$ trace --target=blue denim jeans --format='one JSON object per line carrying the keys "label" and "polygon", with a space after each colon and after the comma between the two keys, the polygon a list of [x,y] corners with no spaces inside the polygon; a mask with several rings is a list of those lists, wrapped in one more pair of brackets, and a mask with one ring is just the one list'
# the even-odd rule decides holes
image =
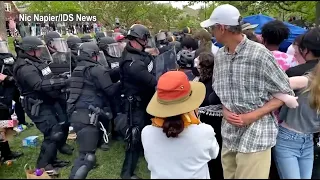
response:
{"label": "blue denim jeans", "polygon": [[273,151],[274,158],[278,171],[279,175],[281,179],[311,179],[313,166],[314,156],[314,149],[313,134],[305,134],[297,133],[281,126],[279,126],[279,133],[278,133],[276,145]]}

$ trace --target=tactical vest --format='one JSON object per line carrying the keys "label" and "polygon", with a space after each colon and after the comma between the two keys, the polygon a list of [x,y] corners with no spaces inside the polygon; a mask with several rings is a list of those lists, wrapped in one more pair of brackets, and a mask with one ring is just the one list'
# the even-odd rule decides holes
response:
{"label": "tactical vest", "polygon": [[[87,68],[92,67],[96,66],[95,65],[92,65],[88,66],[77,66],[72,73],[70,80],[70,86],[69,90],[70,94],[69,93],[69,98],[66,102],[74,107],[79,99],[80,95],[97,96],[97,91],[95,86],[94,83],[89,81],[84,78],[84,74]],[[71,107],[67,109],[69,114],[72,111]]]}
{"label": "tactical vest", "polygon": [[[53,75],[50,68],[47,64],[43,63],[38,63],[32,62],[32,61],[28,59],[24,59],[27,65],[28,64],[33,65],[38,70],[40,77],[42,77],[46,79],[49,79],[53,77]],[[21,93],[22,97],[23,96],[33,93],[33,91],[31,92],[27,92],[23,89],[25,88],[20,87],[20,86],[17,82],[16,85]],[[20,68],[23,66],[19,67]]]}

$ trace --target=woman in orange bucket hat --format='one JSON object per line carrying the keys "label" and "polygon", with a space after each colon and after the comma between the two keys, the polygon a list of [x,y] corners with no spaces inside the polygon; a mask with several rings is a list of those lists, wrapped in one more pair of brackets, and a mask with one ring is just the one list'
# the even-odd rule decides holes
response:
{"label": "woman in orange bucket hat", "polygon": [[214,129],[210,126],[199,121],[195,112],[205,98],[205,86],[199,82],[189,82],[187,76],[182,71],[170,71],[160,76],[158,81],[157,90],[147,107],[147,112],[154,117],[152,120],[152,125],[146,126],[142,131],[142,142],[144,149],[145,158],[148,163],[148,168],[151,172],[151,179],[174,179],[178,178],[187,179],[210,179],[209,171],[207,162],[217,157],[219,150],[219,146],[216,140]]}

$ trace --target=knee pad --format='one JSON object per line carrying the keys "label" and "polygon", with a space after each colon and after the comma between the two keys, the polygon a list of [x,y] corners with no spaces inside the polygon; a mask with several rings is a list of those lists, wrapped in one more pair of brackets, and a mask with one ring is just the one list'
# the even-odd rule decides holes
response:
{"label": "knee pad", "polygon": [[132,128],[132,137],[134,142],[139,142],[141,138],[141,135],[139,127],[136,126]]}
{"label": "knee pad", "polygon": [[96,162],[96,158],[95,154],[87,153],[84,158],[83,161],[83,165],[80,166],[75,173],[74,177],[72,178],[75,179],[85,179],[87,176],[88,172],[92,169],[93,169],[94,166]]}
{"label": "knee pad", "polygon": [[50,140],[54,141],[55,142],[62,142],[60,141],[64,140],[65,135],[63,135],[65,134],[61,131],[57,132],[52,132],[50,136]]}
{"label": "knee pad", "polygon": [[88,152],[84,158],[85,163],[91,170],[93,168],[96,163],[96,158],[95,154],[89,153]]}

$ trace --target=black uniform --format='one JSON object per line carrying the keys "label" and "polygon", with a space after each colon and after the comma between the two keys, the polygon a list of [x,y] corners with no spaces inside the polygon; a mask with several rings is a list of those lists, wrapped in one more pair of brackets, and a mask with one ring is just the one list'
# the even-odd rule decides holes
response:
{"label": "black uniform", "polygon": [[[12,100],[14,99],[14,95],[17,88],[16,88],[14,80],[12,76],[13,76],[13,65],[14,61],[13,57],[11,53],[0,53],[0,63],[1,73],[8,76],[3,80],[5,81],[0,82],[0,120],[7,120],[11,119],[11,114],[13,113],[12,108]],[[22,155],[22,153],[12,152],[9,145],[8,141],[4,141],[6,142],[0,142],[0,156],[4,161],[16,158]]]}
{"label": "black uniform", "polygon": [[[70,145],[66,144],[67,138],[68,136],[70,123],[68,122],[67,111],[66,112],[67,106],[67,97],[66,99],[67,93],[62,91],[54,106],[56,109],[58,118],[62,124],[62,122],[64,123],[62,127],[63,128],[64,136],[64,142],[63,146],[59,146],[59,152],[63,154],[72,155],[72,151],[75,150]],[[57,75],[62,74],[66,72],[68,72],[75,67],[75,63],[71,63],[71,69],[70,67],[70,63],[64,63],[60,64],[55,62],[53,62],[49,64],[49,66],[53,72],[53,74],[57,76]],[[56,54],[56,49],[51,44],[54,38],[61,38],[60,34],[57,34],[59,33],[52,31],[54,32],[50,32],[46,35],[44,37],[45,42],[50,53],[52,56],[55,52]]]}
{"label": "black uniform", "polygon": [[43,133],[44,137],[42,144],[40,153],[37,162],[37,168],[44,168],[47,170],[53,170],[53,165],[62,166],[62,164],[66,165],[67,161],[62,163],[56,160],[57,148],[62,146],[65,143],[64,134],[62,130],[63,122],[56,117],[57,112],[54,106],[58,99],[62,89],[65,87],[66,83],[65,79],[52,79],[53,75],[50,70],[50,69],[46,63],[37,57],[29,55],[25,52],[36,52],[43,44],[41,40],[36,37],[29,36],[22,39],[20,46],[20,48],[25,51],[20,53],[14,66],[14,77],[21,94],[21,102],[26,113],[35,124],[38,129]]}
{"label": "black uniform", "polygon": [[[139,159],[139,155],[142,151],[142,145],[140,140],[141,136],[140,132],[144,128],[145,124],[150,122],[149,117],[150,117],[146,112],[146,108],[155,91],[155,89],[157,82],[154,74],[153,73],[153,59],[148,53],[139,50],[132,47],[129,41],[122,55],[123,56],[123,60],[120,65],[121,81],[124,95],[127,99],[126,103],[126,107],[130,107],[128,104],[131,102],[131,114],[130,113],[130,108],[125,110],[128,112],[129,122],[129,129],[127,130],[126,139],[128,147],[126,152],[121,174],[121,178],[125,179],[129,178],[133,179],[137,178],[134,174],[135,169]],[[131,28],[127,36],[130,40],[134,40],[137,38],[147,41],[148,36],[150,36],[148,29],[144,25],[137,24]],[[146,47],[142,43],[141,46]]]}
{"label": "black uniform", "polygon": [[[70,81],[70,96],[68,100],[68,112],[70,115],[70,121],[72,126],[77,134],[77,142],[79,146],[79,156],[75,161],[69,179],[81,179],[86,178],[87,174],[92,169],[96,162],[95,153],[99,140],[99,126],[101,121],[105,123],[101,124],[108,124],[108,120],[111,118],[111,114],[109,110],[105,110],[108,106],[108,99],[119,89],[113,84],[106,68],[97,62],[97,57],[99,54],[99,49],[97,45],[92,43],[86,42],[80,48],[80,61],[72,74]],[[90,106],[98,110],[102,110],[106,113],[100,113],[91,109]],[[109,113],[107,116],[106,112]],[[92,59],[96,58],[96,60]]]}

